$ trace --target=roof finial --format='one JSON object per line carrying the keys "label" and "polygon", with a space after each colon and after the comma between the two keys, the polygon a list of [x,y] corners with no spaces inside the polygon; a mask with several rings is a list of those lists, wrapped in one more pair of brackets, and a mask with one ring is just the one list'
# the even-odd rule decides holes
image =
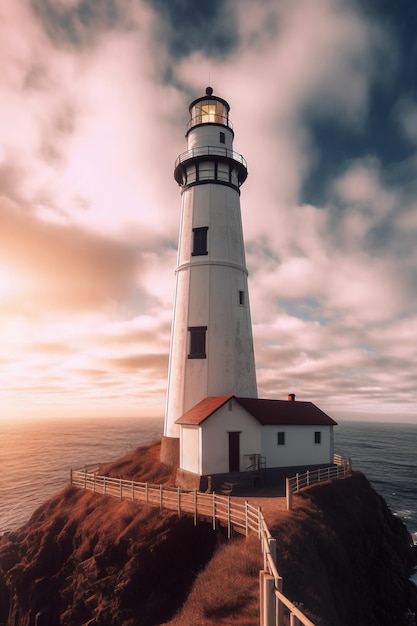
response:
{"label": "roof finial", "polygon": [[206,95],[211,96],[213,93],[213,88],[209,86],[206,89]]}

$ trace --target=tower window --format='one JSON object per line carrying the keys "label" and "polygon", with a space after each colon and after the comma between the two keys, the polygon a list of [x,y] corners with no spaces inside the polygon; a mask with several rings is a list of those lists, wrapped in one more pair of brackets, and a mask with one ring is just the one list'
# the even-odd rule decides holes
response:
{"label": "tower window", "polygon": [[286,445],[285,444],[285,431],[279,431],[277,434],[277,445],[282,446]]}
{"label": "tower window", "polygon": [[202,358],[206,358],[206,336],[207,326],[199,326],[195,327],[188,327],[190,340],[189,343],[189,351],[188,358],[196,358],[194,359]]}
{"label": "tower window", "polygon": [[207,235],[208,227],[200,227],[198,228],[193,228],[193,245],[192,256],[204,255],[208,255],[207,244]]}
{"label": "tower window", "polygon": [[221,131],[220,132],[220,143],[225,144],[225,133]]}
{"label": "tower window", "polygon": [[321,444],[321,432],[319,431],[315,431],[314,436],[314,443],[317,444]]}
{"label": "tower window", "polygon": [[239,305],[244,306],[245,304],[245,292],[243,290],[239,290],[238,295],[239,293]]}

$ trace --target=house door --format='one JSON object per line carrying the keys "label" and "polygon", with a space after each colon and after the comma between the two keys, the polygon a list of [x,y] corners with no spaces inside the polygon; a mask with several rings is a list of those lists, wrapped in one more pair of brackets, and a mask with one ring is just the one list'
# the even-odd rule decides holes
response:
{"label": "house door", "polygon": [[229,432],[229,472],[234,472],[240,470],[240,432]]}

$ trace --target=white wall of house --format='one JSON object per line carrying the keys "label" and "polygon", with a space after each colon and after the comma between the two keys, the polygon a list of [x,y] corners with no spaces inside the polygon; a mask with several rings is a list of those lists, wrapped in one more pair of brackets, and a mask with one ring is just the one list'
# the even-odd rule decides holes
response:
{"label": "white wall of house", "polygon": [[187,425],[183,425],[180,430],[180,467],[185,470],[195,473],[200,474],[201,445],[200,438],[201,432],[199,426]]}
{"label": "white wall of house", "polygon": [[[260,424],[232,399],[198,427],[193,426],[181,425],[180,436],[180,464],[181,468],[191,472],[203,475],[227,472],[229,471],[229,432],[240,432],[240,471],[244,471],[251,463],[249,455],[261,453],[261,431]],[[197,430],[201,436],[195,435]]]}
{"label": "white wall of house", "polygon": [[229,472],[229,432],[240,432],[240,471],[244,471],[250,464],[249,455],[261,452],[261,433],[260,424],[244,409],[232,399],[207,420],[202,423],[202,474],[209,474]]}
{"label": "white wall of house", "polygon": [[[286,467],[300,465],[324,464],[333,462],[333,426],[275,425],[277,426],[262,426],[262,454],[266,459],[266,467]],[[278,445],[278,432],[285,432],[285,445]],[[315,443],[315,432],[320,432],[321,443]]]}

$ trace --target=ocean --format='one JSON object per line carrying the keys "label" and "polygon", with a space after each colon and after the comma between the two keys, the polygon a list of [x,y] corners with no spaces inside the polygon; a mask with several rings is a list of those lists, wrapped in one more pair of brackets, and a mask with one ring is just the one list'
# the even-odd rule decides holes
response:
{"label": "ocean", "polygon": [[71,467],[75,469],[91,463],[98,463],[116,460],[141,445],[160,438],[163,431],[163,418],[100,419],[95,417],[85,419],[64,419],[60,420],[0,422],[0,534],[17,528],[27,521],[38,506],[69,484]]}
{"label": "ocean", "polygon": [[[140,445],[160,438],[163,427],[163,418],[149,418],[109,419],[89,418],[7,423],[0,421],[0,534],[17,528],[27,521],[37,506],[69,484],[70,468],[79,468],[86,464],[116,460]],[[417,544],[417,478],[415,457],[417,448],[417,424],[369,423],[340,421],[335,430],[335,452],[351,457],[354,469],[362,471],[367,477],[376,491],[384,497],[393,513],[403,519]]]}

